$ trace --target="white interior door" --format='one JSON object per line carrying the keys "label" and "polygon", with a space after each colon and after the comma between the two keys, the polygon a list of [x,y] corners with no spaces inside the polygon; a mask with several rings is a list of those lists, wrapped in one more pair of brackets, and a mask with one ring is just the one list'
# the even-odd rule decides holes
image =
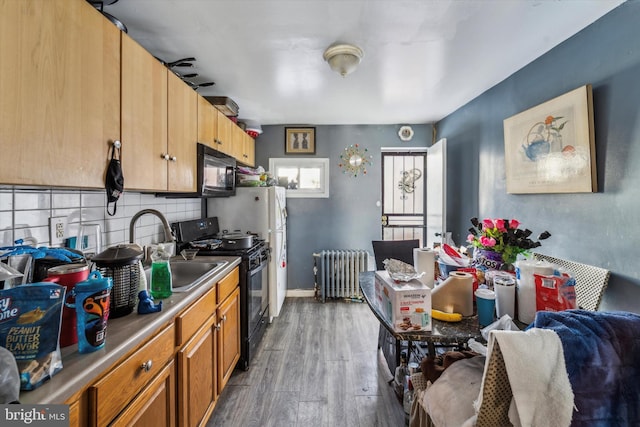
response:
{"label": "white interior door", "polygon": [[426,152],[424,148],[414,147],[410,150],[403,150],[395,148],[383,149],[382,156],[383,185],[382,192],[382,240],[405,240],[418,239],[422,247],[425,242],[425,195],[428,191],[425,184]]}
{"label": "white interior door", "polygon": [[434,243],[441,243],[444,239],[446,234],[446,140],[444,137],[427,149],[426,170],[426,184],[427,188],[426,197],[426,247],[433,247]]}

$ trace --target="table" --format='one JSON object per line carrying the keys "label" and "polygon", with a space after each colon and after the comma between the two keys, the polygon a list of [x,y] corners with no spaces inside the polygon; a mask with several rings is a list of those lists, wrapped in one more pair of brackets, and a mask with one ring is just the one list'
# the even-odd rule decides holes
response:
{"label": "table", "polygon": [[[380,323],[398,342],[403,341],[408,341],[410,346],[412,342],[426,342],[429,356],[435,356],[435,345],[452,346],[458,346],[466,344],[468,340],[472,338],[478,341],[484,342],[480,330],[477,315],[466,317],[460,322],[446,322],[432,319],[432,331],[395,331],[391,323],[384,317],[375,300],[375,272],[371,271],[361,272],[359,276],[359,284],[365,299],[371,310]],[[397,364],[399,362],[399,350],[396,355]]]}

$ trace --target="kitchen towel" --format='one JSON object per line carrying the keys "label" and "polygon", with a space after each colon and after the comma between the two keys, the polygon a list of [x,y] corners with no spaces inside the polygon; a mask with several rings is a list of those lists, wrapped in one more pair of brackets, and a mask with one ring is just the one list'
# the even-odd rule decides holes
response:
{"label": "kitchen towel", "polygon": [[425,273],[419,280],[425,285],[432,289],[434,285],[435,265],[435,251],[428,248],[416,248],[413,250],[414,266],[417,273]]}

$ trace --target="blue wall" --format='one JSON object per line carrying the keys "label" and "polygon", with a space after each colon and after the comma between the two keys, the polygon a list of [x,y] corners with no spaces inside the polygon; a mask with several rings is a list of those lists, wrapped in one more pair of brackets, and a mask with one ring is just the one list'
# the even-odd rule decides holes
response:
{"label": "blue wall", "polygon": [[[542,245],[541,253],[607,268],[613,272],[600,309],[640,312],[640,264],[636,247],[640,241],[640,167],[640,81],[640,1],[630,0],[590,26],[436,124],[437,136],[448,138],[448,225],[457,244],[463,244],[471,217],[515,217],[537,233],[547,229],[554,235]],[[318,250],[336,248],[363,248],[372,252],[370,241],[380,237],[380,209],[375,204],[380,198],[380,146],[403,146],[397,136],[398,126],[317,126],[317,156],[331,158],[331,197],[327,199],[289,199],[289,289],[313,288],[312,253]],[[598,184],[599,192],[586,194],[557,194],[511,195],[506,193],[504,162],[503,120],[511,116],[585,84],[593,85]],[[351,178],[343,175],[337,166],[340,152],[354,142],[369,148],[376,161],[365,177]],[[266,126],[256,143],[257,162],[267,167],[269,157],[283,157],[284,126]],[[411,145],[426,146],[431,145],[431,125],[413,126],[416,133]]]}
{"label": "blue wall", "polygon": [[[630,0],[584,30],[500,83],[437,124],[438,137],[446,137],[448,144],[448,177],[449,193],[447,222],[457,243],[463,243],[471,217],[516,217],[535,232],[549,230],[553,236],[544,242],[540,252],[609,269],[613,273],[601,309],[619,309],[640,313],[640,263],[638,259],[640,192],[640,28],[640,1]],[[598,185],[599,193],[515,195],[506,194],[504,158],[503,120],[513,115],[585,84],[591,84],[593,88]]]}
{"label": "blue wall", "polygon": [[[381,199],[381,147],[414,146],[424,147],[431,144],[432,125],[412,125],[415,134],[411,142],[402,142],[397,135],[400,125],[373,126],[369,125],[346,125],[342,126],[316,126],[316,157],[330,159],[330,198],[287,198],[288,218],[288,289],[312,289],[314,284],[313,265],[313,253],[326,249],[366,249],[372,254],[371,241],[381,239],[380,215],[382,209],[375,204]],[[264,133],[256,139],[256,163],[267,168],[271,157],[284,157],[284,126],[263,126]],[[341,151],[353,144],[358,144],[369,151],[373,157],[373,165],[367,168],[367,174],[354,177],[344,174],[339,166]]]}

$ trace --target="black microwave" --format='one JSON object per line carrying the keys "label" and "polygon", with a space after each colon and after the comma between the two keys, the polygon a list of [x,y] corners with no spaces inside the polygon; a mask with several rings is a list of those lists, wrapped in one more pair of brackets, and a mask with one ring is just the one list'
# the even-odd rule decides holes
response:
{"label": "black microwave", "polygon": [[189,197],[227,197],[236,195],[235,184],[236,159],[226,154],[211,148],[201,143],[197,143],[197,191],[194,193],[164,193],[161,195],[168,198]]}

